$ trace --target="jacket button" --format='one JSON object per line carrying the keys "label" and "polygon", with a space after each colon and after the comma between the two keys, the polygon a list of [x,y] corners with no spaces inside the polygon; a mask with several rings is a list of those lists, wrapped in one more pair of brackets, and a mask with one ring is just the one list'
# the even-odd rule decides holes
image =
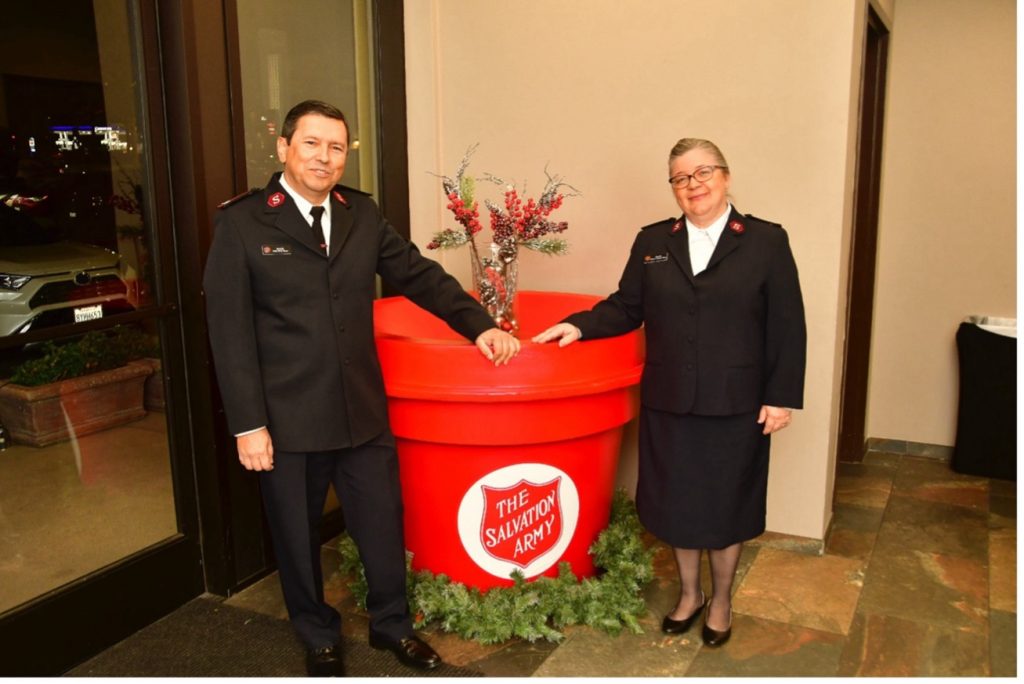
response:
{"label": "jacket button", "polygon": [[345,358],[343,362],[346,366],[350,365],[350,360],[349,358]]}
{"label": "jacket button", "polygon": [[332,292],[331,295],[332,299],[336,300],[340,297],[339,296],[336,292]]}
{"label": "jacket button", "polygon": [[[686,365],[686,369],[689,370],[693,370],[694,368],[694,364],[691,363]],[[347,361],[346,362],[347,364]]]}
{"label": "jacket button", "polygon": [[687,342],[688,342],[692,344],[694,342],[694,338],[691,334],[690,336],[687,336]]}
{"label": "jacket button", "polygon": [[345,332],[345,326],[341,325],[338,325],[338,331],[341,332]]}

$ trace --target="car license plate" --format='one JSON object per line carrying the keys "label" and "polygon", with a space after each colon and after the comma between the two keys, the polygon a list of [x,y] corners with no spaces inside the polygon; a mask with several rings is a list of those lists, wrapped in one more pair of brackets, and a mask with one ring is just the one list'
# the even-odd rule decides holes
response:
{"label": "car license plate", "polygon": [[102,318],[103,314],[102,305],[92,305],[94,306],[79,307],[74,309],[74,317],[75,323],[83,322]]}

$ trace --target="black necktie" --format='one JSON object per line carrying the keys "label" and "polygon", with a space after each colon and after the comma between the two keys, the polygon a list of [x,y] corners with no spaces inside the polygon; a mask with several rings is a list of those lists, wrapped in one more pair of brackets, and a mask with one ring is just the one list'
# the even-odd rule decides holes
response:
{"label": "black necktie", "polygon": [[310,211],[310,213],[313,218],[312,227],[315,237],[316,242],[322,249],[326,251],[326,243],[322,223],[322,217],[325,212],[325,208],[322,206],[313,206]]}

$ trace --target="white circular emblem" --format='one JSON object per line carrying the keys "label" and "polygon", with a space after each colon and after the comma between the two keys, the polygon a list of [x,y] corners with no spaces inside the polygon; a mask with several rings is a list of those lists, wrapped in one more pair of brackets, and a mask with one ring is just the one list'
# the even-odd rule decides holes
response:
{"label": "white circular emblem", "polygon": [[482,477],[465,492],[458,513],[458,529],[463,546],[476,564],[490,574],[507,580],[513,571],[520,570],[527,579],[540,575],[555,564],[568,546],[576,529],[579,513],[579,496],[575,484],[565,472],[550,465],[535,463],[523,463],[500,468]]}

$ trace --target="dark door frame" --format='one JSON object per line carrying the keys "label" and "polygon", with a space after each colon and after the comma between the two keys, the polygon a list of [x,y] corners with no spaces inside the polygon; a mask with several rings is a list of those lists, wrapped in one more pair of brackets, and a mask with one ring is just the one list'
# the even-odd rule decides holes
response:
{"label": "dark door frame", "polygon": [[[223,595],[264,568],[258,493],[254,477],[246,478],[232,466],[235,462],[216,390],[207,341],[201,284],[205,255],[209,248],[215,204],[236,194],[233,133],[228,92],[228,46],[225,5],[193,0],[165,0],[159,3],[160,45],[167,119],[168,167],[172,188],[171,198],[174,221],[175,249],[179,259],[179,292],[184,330],[183,341],[188,361],[185,380],[189,389],[188,411],[193,417],[193,455],[196,472],[195,484],[201,515],[203,569],[207,591]],[[238,547],[243,549],[241,561],[235,552]]]}
{"label": "dark door frame", "polygon": [[851,244],[844,363],[840,411],[837,461],[858,462],[863,459],[865,447],[865,425],[874,297],[886,79],[889,32],[876,11],[869,4],[865,36],[852,240]]}
{"label": "dark door frame", "polygon": [[408,146],[405,71],[404,28],[404,0],[379,0],[373,3],[374,11],[376,81],[378,146],[380,175],[380,195],[379,202],[382,212],[403,237],[410,239],[410,219],[408,173]]}

